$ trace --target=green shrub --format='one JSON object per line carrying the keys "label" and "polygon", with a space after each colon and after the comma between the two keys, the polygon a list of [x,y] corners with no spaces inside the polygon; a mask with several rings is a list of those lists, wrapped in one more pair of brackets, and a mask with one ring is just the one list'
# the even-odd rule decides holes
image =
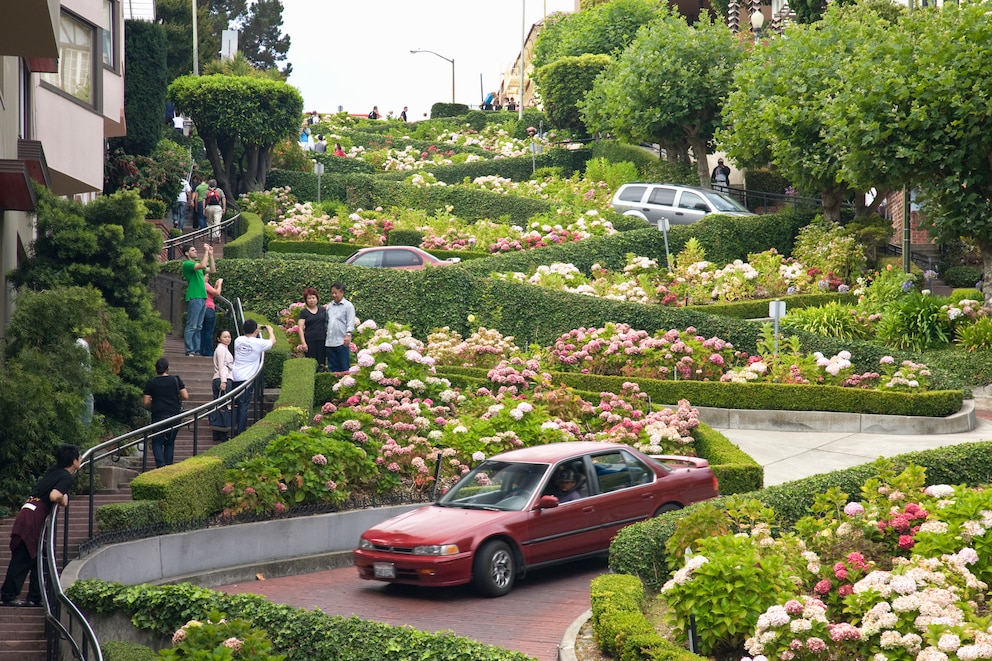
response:
{"label": "green shrub", "polygon": [[96,509],[95,516],[99,531],[103,533],[111,531],[133,529],[141,529],[155,526],[165,521],[160,502],[153,500],[133,500],[128,502],[107,504]]}
{"label": "green shrub", "polygon": [[594,181],[603,181],[612,189],[617,189],[624,184],[638,180],[638,172],[635,164],[628,161],[613,163],[604,158],[594,158],[586,162],[585,178]]}
{"label": "green shrub", "polygon": [[469,110],[468,105],[457,103],[451,103],[437,102],[432,105],[430,113],[430,118],[457,117],[466,114]]}
{"label": "green shrub", "polygon": [[142,202],[145,208],[145,218],[151,220],[159,220],[164,219],[167,209],[166,203],[157,199],[142,199]]}
{"label": "green shrub", "polygon": [[941,276],[941,280],[947,285],[951,287],[970,288],[982,279],[983,274],[982,270],[976,267],[961,265],[949,267]]}
{"label": "green shrub", "polygon": [[790,186],[790,182],[777,171],[769,168],[755,168],[753,169],[748,169],[746,175],[746,188],[748,192],[758,192],[771,193],[784,196],[786,188]]}
{"label": "green shrub", "polygon": [[[726,498],[722,497],[694,505],[621,529],[610,546],[610,566],[613,571],[639,576],[649,590],[657,591],[670,576],[664,544],[672,535],[677,521],[703,506],[725,504]],[[833,486],[849,494],[857,494],[866,480],[875,475],[876,470],[871,463],[810,477],[738,496],[742,498],[753,498],[774,509],[778,517],[777,523],[783,528],[789,528],[802,517],[807,515],[815,497]],[[897,473],[911,463],[926,469],[926,484],[964,484],[978,486],[988,484],[988,475],[992,473],[992,443],[969,443],[918,452],[908,453],[892,458]]]}
{"label": "green shrub", "polygon": [[245,231],[238,237],[224,245],[224,259],[259,259],[263,253],[263,224],[261,218],[254,213],[242,212],[242,224]]}
{"label": "green shrub", "polygon": [[473,130],[477,132],[485,128],[487,121],[486,113],[480,110],[470,110],[465,116],[465,123]]}
{"label": "green shrub", "polygon": [[155,651],[146,646],[135,643],[124,641],[107,641],[100,644],[104,661],[157,661],[161,658]]}
{"label": "green shrub", "polygon": [[106,614],[119,613],[129,618],[137,628],[171,636],[178,629],[193,619],[206,620],[211,613],[223,613],[226,617],[246,620],[253,627],[266,632],[275,652],[286,655],[286,661],[313,661],[317,659],[333,659],[337,661],[407,661],[411,659],[428,659],[435,661],[532,661],[526,654],[482,644],[447,632],[433,633],[354,618],[328,616],[318,610],[310,611],[273,603],[260,596],[249,594],[227,595],[186,583],[164,586],[139,585],[133,586],[91,579],[74,582],[67,590],[69,597],[86,612]]}
{"label": "green shrub", "polygon": [[546,130],[550,125],[546,115],[540,111],[532,109],[524,109],[521,120],[517,121],[511,133],[512,137],[519,140],[526,140],[530,135],[528,128],[540,129],[543,126]]}
{"label": "green shrub", "polygon": [[[589,149],[579,149],[573,150],[554,148],[534,157],[530,155],[493,159],[486,159],[469,162],[434,166],[429,171],[438,180],[450,185],[462,183],[466,178],[472,180],[484,176],[497,176],[517,181],[525,181],[537,176],[536,169],[554,168],[560,176],[569,177],[574,173],[582,171],[591,153]],[[402,181],[411,175],[408,171],[397,171],[378,175],[385,180]]]}
{"label": "green shrub", "polygon": [[[598,140],[592,144],[592,157],[601,158],[613,163],[628,162],[634,163],[642,175],[648,170],[656,165],[659,160],[658,156],[637,146],[626,144],[613,140]],[[696,183],[698,185],[698,175]]]}
{"label": "green shrub", "polygon": [[963,300],[973,300],[983,302],[984,298],[983,294],[979,289],[971,288],[963,288],[959,289],[953,289],[948,299],[948,303],[957,303]]}
{"label": "green shrub", "polygon": [[424,233],[419,230],[399,230],[395,229],[388,232],[387,245],[406,246],[419,246],[423,239]]}
{"label": "green shrub", "polygon": [[950,341],[950,321],[946,313],[940,309],[944,299],[917,292],[913,292],[888,305],[877,325],[877,335],[879,340],[889,346],[899,349],[911,349],[917,351],[945,345]]}
{"label": "green shrub", "polygon": [[787,329],[797,329],[812,333],[824,335],[844,340],[857,339],[867,339],[871,337],[870,328],[863,323],[854,313],[855,309],[851,306],[832,301],[820,306],[800,308],[790,307],[783,321],[783,326]]}
{"label": "green shrub", "polygon": [[984,317],[971,324],[958,326],[956,330],[956,341],[958,345],[970,352],[976,352],[980,350],[992,349],[992,319]]}

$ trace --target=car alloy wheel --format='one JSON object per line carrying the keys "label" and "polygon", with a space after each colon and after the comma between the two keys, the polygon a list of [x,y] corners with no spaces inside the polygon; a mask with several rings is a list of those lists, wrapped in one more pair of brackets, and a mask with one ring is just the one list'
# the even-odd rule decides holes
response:
{"label": "car alloy wheel", "polygon": [[482,545],[474,560],[474,577],[473,581],[476,589],[483,595],[493,597],[503,596],[511,590],[515,579],[515,562],[512,550],[504,541],[494,540]]}

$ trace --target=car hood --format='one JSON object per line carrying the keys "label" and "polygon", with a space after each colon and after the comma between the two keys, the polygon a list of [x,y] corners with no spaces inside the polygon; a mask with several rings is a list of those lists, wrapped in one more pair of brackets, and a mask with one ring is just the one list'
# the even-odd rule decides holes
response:
{"label": "car hood", "polygon": [[501,529],[510,521],[526,517],[526,512],[514,511],[498,511],[475,509],[466,509],[433,505],[415,510],[387,520],[364,532],[362,536],[376,544],[388,546],[412,546],[424,544],[434,544],[453,543],[473,533],[478,528]]}

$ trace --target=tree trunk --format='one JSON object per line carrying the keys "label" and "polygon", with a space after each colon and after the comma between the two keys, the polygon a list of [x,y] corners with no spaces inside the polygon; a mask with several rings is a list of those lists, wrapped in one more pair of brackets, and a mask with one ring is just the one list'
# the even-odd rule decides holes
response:
{"label": "tree trunk", "polygon": [[697,136],[690,136],[689,141],[695,158],[700,184],[701,187],[709,189],[712,187],[707,157],[707,140]]}
{"label": "tree trunk", "polygon": [[978,241],[977,243],[982,259],[983,268],[982,289],[985,307],[988,307],[992,301],[992,244],[984,241]]}
{"label": "tree trunk", "polygon": [[842,199],[842,194],[833,190],[821,190],[820,193],[823,211],[825,220],[835,222],[839,222]]}

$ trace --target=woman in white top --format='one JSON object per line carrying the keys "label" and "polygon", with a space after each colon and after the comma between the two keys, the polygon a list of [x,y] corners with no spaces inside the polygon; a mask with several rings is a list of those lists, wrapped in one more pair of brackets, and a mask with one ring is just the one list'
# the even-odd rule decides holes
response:
{"label": "woman in white top", "polygon": [[[234,359],[229,347],[232,340],[231,331],[225,330],[220,333],[217,346],[213,355],[213,361],[214,371],[212,384],[213,388],[213,399],[217,399],[233,387],[232,374]],[[227,440],[228,434],[214,430],[213,434],[215,442]]]}

